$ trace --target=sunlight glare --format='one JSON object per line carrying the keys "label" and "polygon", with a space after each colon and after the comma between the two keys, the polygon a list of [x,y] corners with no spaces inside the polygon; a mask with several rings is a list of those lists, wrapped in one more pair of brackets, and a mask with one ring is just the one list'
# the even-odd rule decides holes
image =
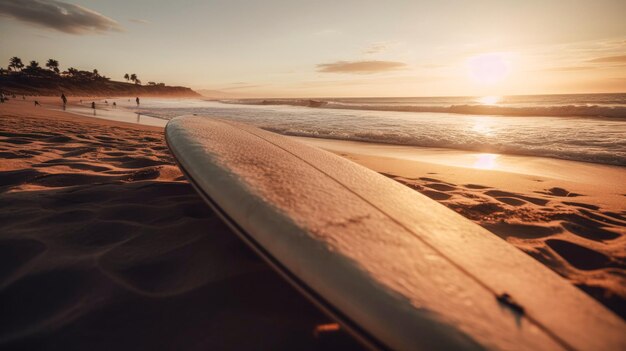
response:
{"label": "sunlight glare", "polygon": [[476,157],[477,157],[475,163],[474,161],[473,167],[479,169],[492,169],[496,166],[496,162],[499,155],[497,154],[485,153],[481,153],[483,154],[477,154]]}
{"label": "sunlight glare", "polygon": [[484,136],[492,136],[493,132],[493,122],[489,119],[482,117],[478,117],[473,119],[473,124],[471,128],[472,131],[476,133],[480,134]]}
{"label": "sunlight glare", "polygon": [[483,105],[495,105],[502,100],[500,96],[485,96],[478,99],[476,101]]}
{"label": "sunlight glare", "polygon": [[509,75],[511,68],[510,61],[505,53],[487,53],[470,57],[467,61],[468,74],[472,81],[481,85],[491,85],[496,84],[504,80]]}

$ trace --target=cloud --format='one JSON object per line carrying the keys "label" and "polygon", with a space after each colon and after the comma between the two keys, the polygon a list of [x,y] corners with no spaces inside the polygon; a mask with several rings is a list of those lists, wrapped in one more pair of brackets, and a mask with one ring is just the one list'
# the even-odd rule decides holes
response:
{"label": "cloud", "polygon": [[373,44],[368,47],[364,52],[366,54],[373,54],[380,53],[386,50],[387,49],[387,45],[380,43],[376,43],[378,44]]}
{"label": "cloud", "polygon": [[626,63],[626,55],[622,55],[620,56],[616,56],[602,57],[590,60],[587,62],[596,63]]}
{"label": "cloud", "polygon": [[317,72],[339,73],[367,74],[391,71],[406,68],[406,64],[401,62],[389,61],[336,61],[338,62],[317,65]]}
{"label": "cloud", "polygon": [[114,20],[94,11],[81,6],[56,0],[0,0],[0,15],[11,17],[26,22],[60,31],[65,33],[74,34],[102,33],[111,31],[116,32],[123,31],[123,28]]}
{"label": "cloud", "polygon": [[130,18],[129,21],[134,23],[141,24],[150,24],[151,22],[147,20],[143,19]]}

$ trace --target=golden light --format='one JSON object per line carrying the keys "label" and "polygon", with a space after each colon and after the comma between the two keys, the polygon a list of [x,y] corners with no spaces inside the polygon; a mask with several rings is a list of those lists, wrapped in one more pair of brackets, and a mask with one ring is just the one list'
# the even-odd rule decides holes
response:
{"label": "golden light", "polygon": [[489,137],[493,135],[494,129],[495,124],[496,124],[492,118],[488,117],[477,116],[471,118],[472,123],[471,130],[476,133],[480,134],[484,136]]}
{"label": "golden light", "polygon": [[496,84],[504,80],[510,73],[511,67],[510,60],[507,54],[503,53],[487,53],[470,57],[467,61],[467,68],[470,79],[476,83],[482,85],[491,85]]}
{"label": "golden light", "polygon": [[476,160],[473,165],[474,168],[483,169],[492,169],[496,166],[496,162],[499,155],[497,154],[484,153],[480,154],[476,154]]}
{"label": "golden light", "polygon": [[478,98],[477,101],[478,102],[483,105],[494,105],[501,101],[501,97],[499,96],[483,96],[485,97]]}

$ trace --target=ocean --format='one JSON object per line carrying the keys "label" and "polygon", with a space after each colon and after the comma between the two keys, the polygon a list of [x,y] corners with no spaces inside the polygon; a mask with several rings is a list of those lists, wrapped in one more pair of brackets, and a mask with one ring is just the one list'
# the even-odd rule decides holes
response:
{"label": "ocean", "polygon": [[626,94],[578,94],[574,95],[540,95],[493,97],[341,98],[305,99],[183,100],[145,99],[139,109],[127,105],[137,112],[159,118],[168,119],[179,115],[192,114],[223,118],[249,123],[274,132],[287,135],[426,147],[447,148],[479,152],[536,156],[626,166]]}

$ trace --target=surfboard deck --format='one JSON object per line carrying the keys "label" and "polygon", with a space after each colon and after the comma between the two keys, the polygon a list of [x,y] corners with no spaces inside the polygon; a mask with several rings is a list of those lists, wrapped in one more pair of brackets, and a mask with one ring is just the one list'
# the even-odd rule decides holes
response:
{"label": "surfboard deck", "polygon": [[203,198],[242,239],[301,292],[369,347],[376,349],[419,350],[474,349],[515,350],[626,350],[626,325],[624,321],[537,261],[484,229],[418,192],[341,157],[245,124],[199,116],[186,116],[172,119],[166,127],[166,140],[181,169]]}

